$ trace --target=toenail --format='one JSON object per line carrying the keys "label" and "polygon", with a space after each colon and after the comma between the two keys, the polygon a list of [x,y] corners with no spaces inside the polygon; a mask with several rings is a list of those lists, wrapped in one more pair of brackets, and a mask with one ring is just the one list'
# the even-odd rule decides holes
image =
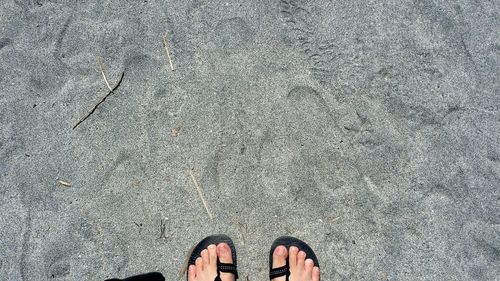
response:
{"label": "toenail", "polygon": [[209,249],[213,249],[217,247],[216,246],[212,244],[208,246]]}
{"label": "toenail", "polygon": [[284,255],[284,251],[285,252],[283,247],[278,247],[276,253],[277,255],[282,256]]}

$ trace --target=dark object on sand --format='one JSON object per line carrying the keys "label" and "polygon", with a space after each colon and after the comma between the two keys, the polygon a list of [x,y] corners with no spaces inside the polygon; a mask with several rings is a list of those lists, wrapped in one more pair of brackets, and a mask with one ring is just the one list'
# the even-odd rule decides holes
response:
{"label": "dark object on sand", "polygon": [[119,86],[121,83],[124,76],[124,72],[123,71],[118,81],[114,87],[112,89],[108,82],[104,73],[102,63],[99,58],[97,61],[100,68],[101,74],[109,90],[109,91],[92,109],[74,125],[73,128],[74,129],[77,127],[91,115],[94,113],[98,106],[104,102]]}

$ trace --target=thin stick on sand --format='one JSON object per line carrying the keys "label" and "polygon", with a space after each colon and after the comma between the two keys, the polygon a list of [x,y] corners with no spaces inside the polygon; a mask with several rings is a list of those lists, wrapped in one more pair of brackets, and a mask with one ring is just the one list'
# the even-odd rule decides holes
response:
{"label": "thin stick on sand", "polygon": [[240,233],[244,244],[246,242],[246,238],[245,237],[248,231],[248,225],[245,223],[241,223],[238,219],[237,223],[239,227]]}
{"label": "thin stick on sand", "polygon": [[69,182],[63,180],[59,180],[58,183],[64,186],[69,187],[73,185]]}
{"label": "thin stick on sand", "polygon": [[97,62],[101,72],[101,74],[109,90],[109,91],[92,109],[74,125],[73,128],[74,129],[77,127],[91,115],[92,115],[100,104],[101,104],[118,88],[122,81],[124,75],[123,71],[116,85],[112,88],[111,88],[107,80],[103,70],[102,63],[98,57]]}
{"label": "thin stick on sand", "polygon": [[163,43],[166,53],[170,66],[171,70],[173,71],[175,70],[172,62],[168,47],[167,36],[166,32],[163,36]]}
{"label": "thin stick on sand", "polygon": [[213,217],[209,209],[206,201],[203,195],[203,193],[201,187],[199,186],[192,169],[189,169],[189,173],[194,184],[197,190],[199,196],[203,204],[208,215],[210,219],[213,219]]}
{"label": "thin stick on sand", "polygon": [[108,82],[104,72],[104,68],[100,57],[97,57],[97,64],[101,73],[102,76],[110,92],[111,91],[112,93],[113,89],[110,86]]}
{"label": "thin stick on sand", "polygon": [[165,236],[166,229],[166,225],[163,220],[164,219],[160,219],[160,235],[158,239],[167,239],[166,234]]}

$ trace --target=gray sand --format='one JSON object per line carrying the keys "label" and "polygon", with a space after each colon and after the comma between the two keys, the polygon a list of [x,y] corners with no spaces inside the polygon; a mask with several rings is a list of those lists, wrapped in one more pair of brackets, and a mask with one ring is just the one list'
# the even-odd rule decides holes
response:
{"label": "gray sand", "polygon": [[[405,0],[295,1],[123,1],[3,0],[0,8],[0,280],[98,280],[157,270],[174,281],[191,245],[211,233],[226,233],[233,238],[238,250],[241,281],[267,280],[268,249],[276,236],[287,234],[306,240],[316,251],[322,267],[323,280],[500,280],[500,2],[492,0],[476,1]],[[71,127],[108,92],[94,60],[100,56],[111,87],[123,71],[125,75],[120,87],[76,130]],[[188,172],[192,167],[214,219],[210,221]],[[170,70],[161,41],[166,31],[175,72]]]}

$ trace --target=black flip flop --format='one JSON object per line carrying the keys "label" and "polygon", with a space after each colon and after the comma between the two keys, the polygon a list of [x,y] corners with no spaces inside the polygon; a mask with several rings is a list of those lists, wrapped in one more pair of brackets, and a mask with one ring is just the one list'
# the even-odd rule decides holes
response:
{"label": "black flip flop", "polygon": [[299,250],[306,252],[306,259],[311,258],[313,261],[315,266],[319,267],[319,263],[317,258],[313,250],[303,241],[293,237],[287,236],[282,236],[274,241],[271,247],[269,261],[269,276],[271,280],[278,277],[285,276],[286,274],[286,281],[288,281],[290,273],[289,269],[288,258],[284,266],[273,269],[272,266],[273,255],[274,251],[277,247],[281,245],[287,248],[288,251],[291,246],[296,246]]}
{"label": "black flip flop", "polygon": [[[217,265],[217,276],[214,281],[221,281],[220,276],[220,272],[232,273],[235,275],[235,279],[238,279],[237,266],[237,259],[236,250],[234,246],[233,241],[229,237],[225,235],[220,234],[216,235],[209,236],[200,241],[193,249],[189,258],[188,267],[195,264],[196,259],[201,256],[201,251],[205,249],[212,244],[217,245],[221,243],[226,243],[230,247],[232,254],[233,264],[227,263],[223,263],[218,260]],[[189,273],[186,270],[186,279]]]}

